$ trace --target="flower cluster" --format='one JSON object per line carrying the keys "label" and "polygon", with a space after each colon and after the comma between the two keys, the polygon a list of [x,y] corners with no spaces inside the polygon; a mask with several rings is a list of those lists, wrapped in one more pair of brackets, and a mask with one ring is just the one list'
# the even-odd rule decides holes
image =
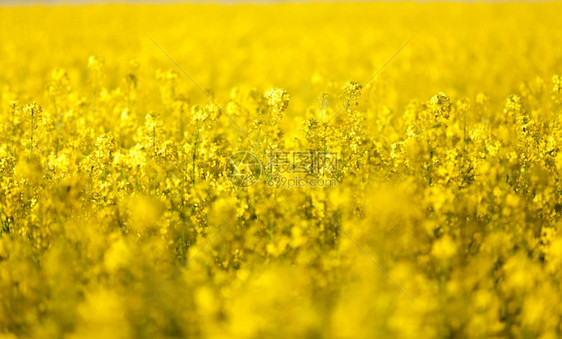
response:
{"label": "flower cluster", "polygon": [[[3,8],[0,50],[3,62],[0,95],[0,338],[338,338],[561,337],[562,331],[562,153],[561,84],[560,67],[562,30],[556,31],[561,3],[500,5],[316,4],[261,6],[100,6]],[[411,18],[424,18],[425,32],[368,83],[355,80],[366,78],[401,46],[389,44],[410,36]],[[257,165],[286,166],[276,172],[295,173],[303,163],[270,161],[293,153],[319,170],[282,180]],[[200,86],[194,86],[151,41],[137,41],[133,26],[154,30],[154,37]],[[261,174],[247,187],[233,185],[225,168]],[[62,27],[48,26],[46,18],[59,18]],[[320,166],[337,154],[337,167]],[[91,41],[87,49],[75,41]],[[37,27],[28,19],[37,15]],[[349,26],[351,13],[357,26]],[[183,41],[174,51],[172,42]]]}

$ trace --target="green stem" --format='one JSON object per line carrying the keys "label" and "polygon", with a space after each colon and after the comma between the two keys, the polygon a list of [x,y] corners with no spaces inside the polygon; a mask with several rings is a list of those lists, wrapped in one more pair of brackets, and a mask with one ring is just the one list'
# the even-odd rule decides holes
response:
{"label": "green stem", "polygon": [[31,108],[31,116],[30,133],[30,159],[32,158],[33,146],[33,139],[34,121],[34,108]]}
{"label": "green stem", "polygon": [[194,186],[195,182],[196,161],[197,153],[197,148],[199,133],[199,131],[198,122],[196,127],[197,129],[197,131],[194,140],[193,152],[192,161],[192,183]]}
{"label": "green stem", "polygon": [[12,135],[11,139],[12,155],[15,156],[15,149],[14,145],[15,133],[15,116],[14,118],[15,112],[15,107],[12,111]]}
{"label": "green stem", "polygon": [[153,129],[153,137],[152,141],[153,145],[153,157],[155,158],[157,153],[156,148],[156,126],[154,126]]}
{"label": "green stem", "polygon": [[556,112],[553,123],[552,128],[552,130],[554,130],[557,117],[559,113],[560,103],[561,97],[561,93],[559,89],[558,94],[558,98]]}

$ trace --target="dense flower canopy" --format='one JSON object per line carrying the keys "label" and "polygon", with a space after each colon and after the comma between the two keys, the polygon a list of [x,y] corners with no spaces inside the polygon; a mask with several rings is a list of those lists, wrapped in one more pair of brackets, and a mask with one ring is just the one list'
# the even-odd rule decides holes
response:
{"label": "dense flower canopy", "polygon": [[[366,4],[103,6],[0,8],[0,282],[0,338],[324,338],[561,337],[562,232],[558,231],[562,209],[562,123],[560,118],[562,54],[561,4],[380,4]],[[283,170],[303,169],[304,187],[272,186],[267,157],[272,152],[290,163]],[[337,170],[315,172],[315,180],[338,185],[311,187],[310,168],[303,166],[303,151],[319,156],[338,155]],[[244,151],[264,165],[257,169],[242,155],[231,168],[232,155]],[[227,169],[240,170],[243,182],[253,174],[251,185],[236,185]]]}

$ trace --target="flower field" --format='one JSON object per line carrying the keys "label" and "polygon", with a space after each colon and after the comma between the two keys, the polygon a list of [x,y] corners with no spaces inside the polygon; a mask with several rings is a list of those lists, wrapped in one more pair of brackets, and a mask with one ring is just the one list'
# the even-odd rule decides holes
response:
{"label": "flower field", "polygon": [[268,4],[262,5],[103,5],[0,7],[0,338],[483,338],[558,338],[562,336],[562,24],[562,3],[518,4],[390,3]]}

